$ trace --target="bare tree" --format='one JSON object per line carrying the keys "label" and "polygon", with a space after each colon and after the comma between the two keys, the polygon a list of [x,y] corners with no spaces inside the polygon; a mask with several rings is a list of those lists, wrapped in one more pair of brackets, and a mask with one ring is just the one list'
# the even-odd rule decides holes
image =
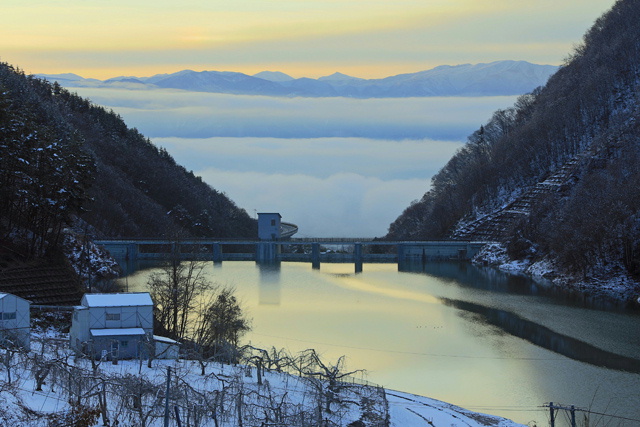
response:
{"label": "bare tree", "polygon": [[325,364],[314,349],[308,349],[301,353],[302,364],[302,372],[307,378],[319,380],[312,382],[319,394],[324,400],[324,412],[328,413],[332,413],[332,404],[342,404],[343,402],[340,397],[340,392],[350,386],[343,380],[357,373],[365,372],[362,370],[344,371],[345,365],[345,356],[341,356],[334,364]]}
{"label": "bare tree", "polygon": [[290,354],[284,349],[277,349],[273,346],[270,351],[249,345],[247,345],[242,348],[243,358],[243,362],[249,365],[253,365],[256,367],[257,379],[258,385],[262,385],[262,379],[265,370],[270,371],[283,372],[292,366],[293,360]]}
{"label": "bare tree", "polygon": [[197,298],[213,286],[207,279],[204,270],[207,263],[195,261],[188,261],[182,262],[176,249],[179,243],[175,243],[170,258],[160,272],[152,274],[148,281],[148,286],[155,305],[155,315],[158,322],[170,337],[174,339],[182,339],[186,336],[189,314],[194,311]]}
{"label": "bare tree", "polygon": [[0,350],[4,351],[1,357],[3,366],[7,372],[7,383],[11,384],[13,379],[12,374],[14,366],[17,366],[20,362],[16,360],[16,356],[25,354],[25,350],[22,346],[18,344],[20,341],[16,334],[11,331],[3,330],[0,339]]}
{"label": "bare tree", "polygon": [[53,367],[58,361],[54,359],[48,359],[44,358],[39,355],[35,355],[35,356],[32,360],[33,365],[32,372],[36,381],[35,391],[42,391],[42,386]]}
{"label": "bare tree", "polygon": [[142,427],[146,427],[148,425],[150,418],[160,417],[162,413],[162,401],[164,397],[162,384],[156,384],[147,379],[142,376],[136,376],[128,374],[121,377],[113,378],[116,386],[116,394],[120,399],[120,404],[126,409],[129,414],[133,414],[131,421]]}
{"label": "bare tree", "polygon": [[288,370],[291,367],[293,360],[292,356],[284,348],[278,349],[273,345],[270,350],[261,349],[251,346],[246,346],[251,349],[253,353],[251,357],[255,358],[259,357],[264,368],[269,371],[283,372]]}
{"label": "bare tree", "polygon": [[191,335],[193,341],[200,353],[200,358],[205,361],[209,358],[230,363],[238,363],[242,350],[238,345],[239,341],[243,334],[250,330],[250,321],[245,315],[239,302],[234,294],[235,289],[228,287],[221,287],[216,294],[211,294],[211,299],[205,303],[201,305],[193,322],[193,329]]}

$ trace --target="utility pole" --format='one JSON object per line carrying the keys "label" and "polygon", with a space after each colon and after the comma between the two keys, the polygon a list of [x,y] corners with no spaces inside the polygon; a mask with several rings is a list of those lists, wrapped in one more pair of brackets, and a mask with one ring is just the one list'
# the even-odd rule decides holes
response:
{"label": "utility pole", "polygon": [[165,402],[164,423],[164,427],[169,427],[169,400],[170,386],[171,370],[171,366],[167,367],[167,378],[166,389]]}
{"label": "utility pole", "polygon": [[571,419],[571,427],[576,427],[576,419],[575,415],[576,409],[574,405],[567,407],[558,405],[554,405],[552,401],[548,405],[550,412],[550,426],[555,427],[555,410],[562,410],[569,411],[571,416],[570,421]]}

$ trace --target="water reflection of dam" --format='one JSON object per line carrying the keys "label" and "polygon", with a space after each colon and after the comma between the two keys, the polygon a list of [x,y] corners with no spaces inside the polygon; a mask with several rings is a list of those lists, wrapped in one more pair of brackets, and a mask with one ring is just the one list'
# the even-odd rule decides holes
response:
{"label": "water reflection of dam", "polygon": [[258,264],[260,281],[259,284],[259,305],[280,305],[281,301],[281,284],[280,275],[281,267],[278,262],[274,264]]}

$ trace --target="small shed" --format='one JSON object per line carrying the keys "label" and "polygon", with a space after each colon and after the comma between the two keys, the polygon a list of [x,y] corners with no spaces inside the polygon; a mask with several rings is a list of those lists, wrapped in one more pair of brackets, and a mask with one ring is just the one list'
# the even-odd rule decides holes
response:
{"label": "small shed", "polygon": [[30,302],[22,298],[12,294],[4,293],[0,293],[0,342],[4,345],[16,345],[26,349],[30,349]]}
{"label": "small shed", "polygon": [[155,345],[155,358],[160,359],[179,359],[179,348],[181,344],[177,341],[173,340],[169,338],[156,335],[154,335],[153,338]]}
{"label": "small shed", "polygon": [[281,235],[281,215],[278,213],[258,213],[258,236],[260,240],[276,240],[280,239]]}

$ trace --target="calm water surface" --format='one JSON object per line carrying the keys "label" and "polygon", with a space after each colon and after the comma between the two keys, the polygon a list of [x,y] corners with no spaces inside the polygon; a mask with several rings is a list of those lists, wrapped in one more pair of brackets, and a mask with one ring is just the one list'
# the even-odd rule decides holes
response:
{"label": "calm water surface", "polygon": [[[548,424],[548,412],[542,405],[551,401],[640,421],[640,314],[632,312],[586,308],[582,302],[549,295],[546,289],[526,279],[459,263],[435,263],[417,267],[415,272],[399,272],[396,264],[365,264],[363,273],[353,274],[353,264],[322,264],[320,270],[313,270],[308,263],[283,263],[278,266],[260,266],[252,262],[226,262],[221,265],[206,265],[212,282],[233,286],[252,322],[253,329],[243,340],[262,348],[283,347],[293,352],[314,348],[331,362],[346,354],[348,370],[365,369],[369,381],[394,389],[432,397],[473,410],[504,416],[522,423],[536,421],[538,426]],[[130,291],[144,291],[151,268],[131,274],[126,280]],[[592,415],[592,425],[639,426],[640,422]]]}

